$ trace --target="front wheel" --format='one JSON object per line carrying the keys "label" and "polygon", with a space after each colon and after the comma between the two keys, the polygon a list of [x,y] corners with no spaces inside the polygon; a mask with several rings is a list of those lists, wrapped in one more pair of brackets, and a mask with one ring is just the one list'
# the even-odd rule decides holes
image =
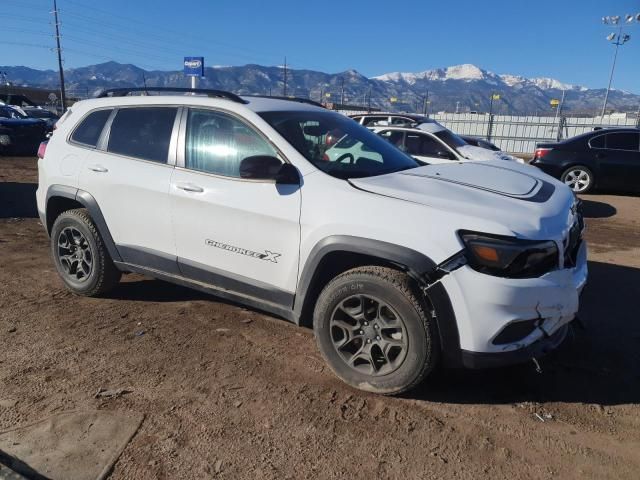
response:
{"label": "front wheel", "polygon": [[578,165],[571,167],[564,171],[561,177],[561,181],[571,188],[576,193],[587,193],[592,189],[595,182],[593,173],[585,166]]}
{"label": "front wheel", "polygon": [[64,212],[55,220],[51,232],[51,251],[55,266],[60,276],[69,290],[79,295],[88,296],[98,296],[105,293],[116,285],[120,279],[121,273],[115,266],[93,221],[85,209],[75,209]]}
{"label": "front wheel", "polygon": [[384,394],[397,394],[410,390],[423,381],[436,365],[440,355],[438,338],[434,321],[426,309],[420,293],[415,290],[408,276],[401,272],[389,268],[369,266],[357,268],[344,272],[329,283],[320,294],[314,312],[314,331],[320,351],[335,374],[349,385],[365,391]]}

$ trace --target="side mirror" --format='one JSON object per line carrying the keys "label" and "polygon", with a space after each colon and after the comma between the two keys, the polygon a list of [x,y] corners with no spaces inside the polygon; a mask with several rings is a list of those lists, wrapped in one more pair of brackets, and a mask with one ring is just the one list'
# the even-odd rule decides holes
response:
{"label": "side mirror", "polygon": [[440,151],[436,152],[437,157],[445,159],[454,159],[453,155],[450,152],[446,151]]}
{"label": "side mirror", "polygon": [[240,164],[239,169],[240,177],[244,179],[265,180],[274,180],[278,183],[293,184],[299,183],[299,177],[297,169],[290,164],[284,163],[276,157],[267,155],[255,155],[243,159]]}

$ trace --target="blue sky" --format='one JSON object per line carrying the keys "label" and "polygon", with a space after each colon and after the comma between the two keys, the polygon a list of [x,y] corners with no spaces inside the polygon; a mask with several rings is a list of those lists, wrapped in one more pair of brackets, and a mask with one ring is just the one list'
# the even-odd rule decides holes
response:
{"label": "blue sky", "polygon": [[[497,73],[552,77],[564,82],[605,88],[614,50],[604,37],[612,30],[601,24],[602,15],[640,14],[640,0],[447,0],[292,1],[152,0],[58,0],[61,17],[65,67],[70,68],[112,60],[135,64],[148,69],[180,69],[183,55],[203,55],[207,65],[281,64],[285,55],[292,67],[337,72],[353,68],[368,76],[395,71],[416,71],[465,63],[472,63]],[[23,65],[35,68],[56,68],[56,60],[53,51],[51,0],[0,0],[0,65]],[[620,49],[613,87],[640,93],[640,22],[627,29],[633,39]]]}

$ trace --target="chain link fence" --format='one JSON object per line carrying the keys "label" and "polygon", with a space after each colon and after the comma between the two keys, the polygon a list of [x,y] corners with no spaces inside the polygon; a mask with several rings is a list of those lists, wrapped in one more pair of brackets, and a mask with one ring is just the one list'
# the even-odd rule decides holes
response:
{"label": "chain link fence", "polygon": [[439,113],[430,115],[430,118],[437,121],[458,134],[474,136],[490,140],[503,150],[511,153],[528,154],[533,154],[536,144],[542,142],[554,142],[594,130],[594,128],[627,127],[640,127],[640,119],[633,115],[617,114],[593,117],[564,115],[555,117],[547,116],[523,115],[519,116],[464,113]]}

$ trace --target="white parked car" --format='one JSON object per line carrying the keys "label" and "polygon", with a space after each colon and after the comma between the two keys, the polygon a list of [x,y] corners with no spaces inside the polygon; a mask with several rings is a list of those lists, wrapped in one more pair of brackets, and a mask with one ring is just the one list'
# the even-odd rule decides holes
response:
{"label": "white parked car", "polygon": [[432,121],[412,127],[376,126],[369,128],[393,144],[413,157],[428,164],[449,163],[453,161],[470,161],[503,160],[525,164],[524,160],[502,152],[470,145],[462,138],[437,122]]}
{"label": "white parked car", "polygon": [[[117,284],[123,272],[136,272],[199,289],[276,314],[297,324],[313,326],[320,351],[336,375],[355,388],[390,395],[416,387],[440,362],[446,366],[487,367],[526,361],[560,345],[579,307],[579,295],[587,279],[586,244],[582,239],[583,221],[570,188],[536,169],[505,161],[461,162],[424,166],[369,130],[338,113],[295,101],[239,96],[219,91],[195,91],[204,95],[170,95],[126,96],[121,89],[107,97],[78,102],[61,118],[50,141],[40,149],[37,203],[41,221],[51,238],[51,252],[56,269],[66,286],[78,295],[100,296]],[[342,140],[361,147],[332,160],[326,155],[327,138],[336,131]]]}

